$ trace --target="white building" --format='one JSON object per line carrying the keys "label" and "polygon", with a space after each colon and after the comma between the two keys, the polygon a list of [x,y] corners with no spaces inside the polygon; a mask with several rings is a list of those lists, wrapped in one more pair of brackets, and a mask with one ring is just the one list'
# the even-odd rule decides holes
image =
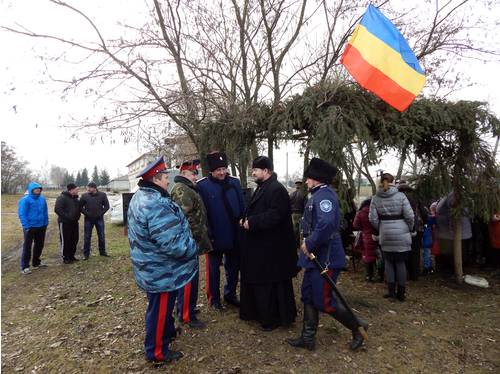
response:
{"label": "white building", "polygon": [[106,186],[107,189],[111,191],[117,191],[115,192],[122,191],[130,191],[130,186],[129,175],[125,175],[114,179],[109,182]]}

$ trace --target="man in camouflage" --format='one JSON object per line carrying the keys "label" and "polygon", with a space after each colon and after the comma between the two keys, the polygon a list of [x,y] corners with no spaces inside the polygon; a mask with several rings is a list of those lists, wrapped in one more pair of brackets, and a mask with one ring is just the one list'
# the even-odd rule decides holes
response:
{"label": "man in camouflage", "polygon": [[[205,254],[212,251],[212,245],[208,235],[206,210],[202,199],[198,192],[196,182],[198,174],[199,160],[191,160],[183,163],[180,168],[180,174],[174,178],[175,184],[171,191],[171,198],[180,206],[187,218],[194,238],[198,247],[198,255]],[[194,278],[181,289],[179,290],[177,306],[178,319],[193,328],[202,328],[206,325],[197,318],[195,312],[198,296],[199,271]]]}
{"label": "man in camouflage", "polygon": [[128,235],[133,270],[137,286],[147,293],[148,301],[146,316],[145,357],[148,361],[159,362],[167,362],[181,358],[183,354],[179,351],[169,350],[170,343],[175,334],[174,319],[172,315],[178,291],[191,281],[198,273],[197,246],[192,236],[188,221],[180,207],[172,201],[167,192],[169,181],[163,157],[149,165],[137,176],[142,178],[138,184],[140,188],[134,195],[130,203],[128,211]]}

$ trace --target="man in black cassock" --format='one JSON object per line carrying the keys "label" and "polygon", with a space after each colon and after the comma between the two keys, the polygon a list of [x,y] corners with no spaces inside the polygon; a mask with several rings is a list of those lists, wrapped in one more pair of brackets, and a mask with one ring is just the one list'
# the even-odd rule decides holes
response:
{"label": "man in black cassock", "polygon": [[292,280],[297,273],[297,256],[291,216],[289,197],[286,189],[277,179],[277,175],[273,171],[273,163],[268,157],[260,156],[253,161],[252,168],[252,174],[258,187],[252,196],[244,217],[239,224],[244,228],[245,238],[241,254],[241,263],[240,318],[244,320],[254,320],[260,323],[263,330],[270,331],[280,326],[287,326],[294,322],[296,315],[296,308]]}

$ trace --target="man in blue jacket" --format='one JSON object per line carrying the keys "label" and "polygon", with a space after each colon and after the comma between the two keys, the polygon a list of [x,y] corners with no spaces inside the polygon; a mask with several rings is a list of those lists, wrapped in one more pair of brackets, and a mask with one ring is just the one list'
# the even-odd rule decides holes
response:
{"label": "man in blue jacket", "polygon": [[145,357],[148,361],[159,362],[169,362],[180,358],[184,355],[179,351],[169,350],[170,343],[175,334],[174,318],[172,314],[178,292],[183,286],[191,281],[198,271],[197,248],[187,220],[180,207],[170,199],[167,190],[169,184],[168,175],[163,158],[159,158],[140,173],[139,189],[131,200],[128,211],[128,235],[131,251],[131,258],[134,275],[138,287],[147,293],[148,303],[146,315]]}
{"label": "man in blue jacket", "polygon": [[207,155],[207,161],[210,171],[210,175],[199,180],[197,184],[207,211],[209,234],[212,241],[214,250],[208,253],[206,259],[207,263],[206,282],[207,297],[210,305],[216,309],[221,310],[222,306],[220,299],[220,267],[224,256],[224,264],[226,276],[226,283],[224,289],[224,301],[239,308],[239,301],[236,294],[239,270],[240,252],[237,239],[239,226],[239,220],[243,217],[245,209],[243,195],[239,180],[229,175],[227,168],[228,164],[226,154],[219,152],[214,152]]}
{"label": "man in blue jacket", "polygon": [[319,311],[329,314],[346,327],[352,331],[353,338],[350,346],[353,351],[357,349],[363,344],[363,338],[357,329],[360,324],[366,329],[366,324],[360,321],[345,309],[343,304],[338,302],[331,287],[321,275],[319,270],[309,258],[310,253],[314,254],[326,269],[331,279],[336,282],[345,264],[345,255],[340,234],[340,217],[339,204],[336,193],[329,185],[338,170],[328,163],[318,158],[313,158],[305,171],[306,183],[311,195],[306,205],[302,221],[302,227],[304,238],[298,263],[305,271],[301,289],[301,298],[304,305],[304,316],[302,334],[297,338],[287,340],[290,345],[311,350],[315,349],[315,337],[319,320]]}
{"label": "man in blue jacket", "polygon": [[18,204],[18,214],[23,230],[24,243],[21,258],[21,274],[30,274],[30,260],[33,246],[32,267],[35,269],[46,266],[40,259],[44,245],[46,230],[48,223],[48,210],[46,200],[41,194],[42,190],[42,186],[35,182],[30,182],[27,188],[28,194],[21,198]]}

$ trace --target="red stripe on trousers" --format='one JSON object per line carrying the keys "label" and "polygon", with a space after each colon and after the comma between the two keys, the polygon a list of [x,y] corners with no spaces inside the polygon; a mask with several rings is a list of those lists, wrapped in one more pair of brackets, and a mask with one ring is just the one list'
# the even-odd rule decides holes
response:
{"label": "red stripe on trousers", "polygon": [[210,275],[209,258],[209,254],[206,254],[206,289],[208,301],[209,304],[211,304],[212,300],[212,296],[213,296],[210,289]]}
{"label": "red stripe on trousers", "polygon": [[401,112],[406,110],[415,98],[415,95],[402,87],[389,77],[366,61],[355,47],[349,43],[342,57],[341,62],[360,85],[366,89],[372,92],[381,99]]}
{"label": "red stripe on trousers", "polygon": [[190,307],[191,281],[190,282],[184,286],[183,301],[183,308],[182,319],[184,323],[189,323],[190,321],[189,311]]}
{"label": "red stripe on trousers", "polygon": [[156,360],[164,360],[163,350],[162,352],[163,344],[163,338],[165,326],[167,310],[168,300],[168,293],[160,293],[160,302],[158,314],[156,330],[155,347],[154,355]]}
{"label": "red stripe on trousers", "polygon": [[[331,306],[332,298],[332,289],[328,282],[324,280],[323,291],[323,297],[324,311],[327,313],[331,313],[335,312],[335,308]],[[328,274],[333,280],[333,270],[328,270]]]}

